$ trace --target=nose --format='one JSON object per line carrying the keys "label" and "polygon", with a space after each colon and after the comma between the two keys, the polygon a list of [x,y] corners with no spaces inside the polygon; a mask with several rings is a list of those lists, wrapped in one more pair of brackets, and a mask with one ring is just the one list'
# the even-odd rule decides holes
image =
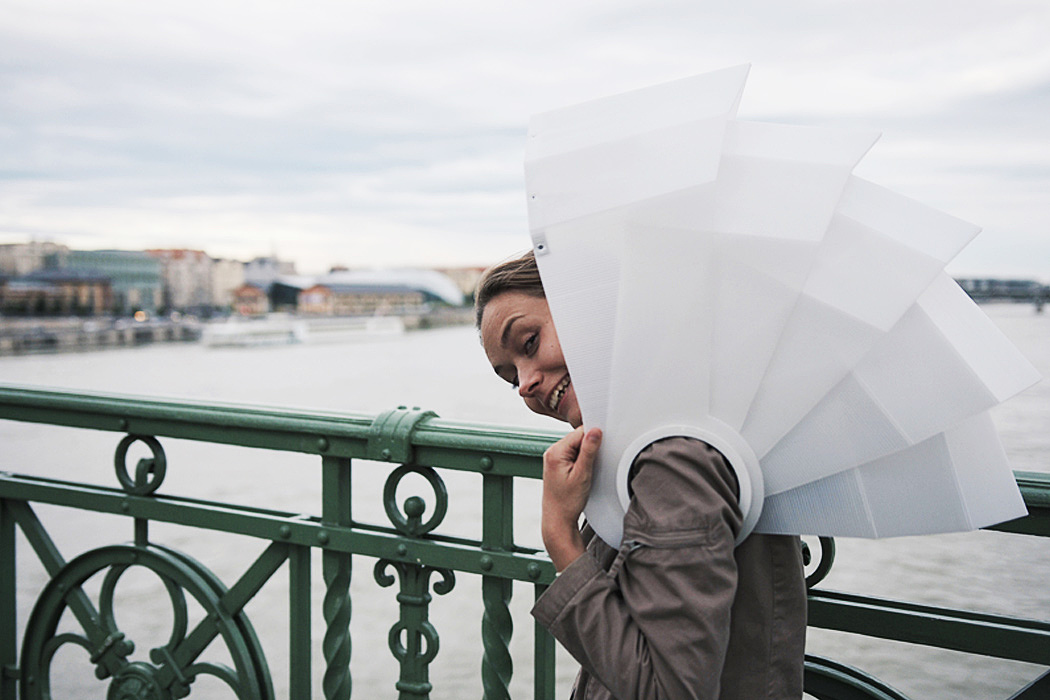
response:
{"label": "nose", "polygon": [[519,371],[518,379],[519,383],[519,395],[523,398],[532,398],[541,387],[542,379],[542,373],[531,368],[526,368],[522,367]]}

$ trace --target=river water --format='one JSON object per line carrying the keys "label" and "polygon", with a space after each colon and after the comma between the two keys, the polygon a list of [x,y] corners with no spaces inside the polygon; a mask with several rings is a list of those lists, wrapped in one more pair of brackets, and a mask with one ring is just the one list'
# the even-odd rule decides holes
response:
{"label": "river water", "polygon": [[[194,344],[157,345],[91,353],[0,358],[0,383],[376,414],[399,405],[421,406],[449,419],[549,428],[556,425],[523,409],[517,396],[490,372],[472,328],[456,327],[346,343],[239,349],[210,349]],[[1041,619],[1050,618],[1050,541],[985,532],[873,541],[839,539],[836,564],[822,587]],[[165,440],[169,466],[163,492],[313,514],[319,513],[319,459],[307,456]],[[1041,672],[1037,667],[811,629],[809,651],[866,669],[914,698],[1007,697]],[[112,485],[116,434],[0,421],[1,470]],[[441,638],[440,651],[431,671],[434,698],[480,697],[480,581],[462,574],[450,594],[435,597],[429,615]],[[376,585],[372,560],[356,556],[353,584],[353,697],[394,697],[397,668],[387,644],[387,632],[397,619],[396,590]],[[994,410],[994,417],[1015,470],[1050,471],[1050,382],[1044,382]],[[165,643],[171,628],[171,607],[156,578],[133,569],[119,581],[116,618],[137,644],[136,658],[145,660],[148,649]],[[230,586],[263,549],[261,542],[154,523],[150,539],[180,549],[206,564]],[[288,698],[287,576],[282,570],[247,607],[265,650],[279,698]],[[127,519],[38,506],[37,511],[66,559],[94,547],[130,540],[133,532]],[[1046,376],[1050,376],[1050,314],[1036,315],[1030,305],[991,305],[984,309]],[[531,697],[532,587],[516,584],[511,609],[515,617],[513,697]],[[82,649],[66,644],[55,657],[53,688],[55,698],[105,698],[105,684],[95,682]],[[480,536],[480,487],[471,474],[446,476],[451,495],[444,533]],[[385,523],[380,494],[390,466],[362,463],[354,474],[354,518],[359,521]],[[22,539],[19,543],[19,625],[23,626],[46,575]],[[520,544],[538,546],[538,484],[517,485],[515,532]],[[321,575],[315,560],[314,697],[321,697],[322,658]],[[558,697],[567,697],[576,664],[559,651]],[[201,679],[193,697],[232,697],[220,682]]]}

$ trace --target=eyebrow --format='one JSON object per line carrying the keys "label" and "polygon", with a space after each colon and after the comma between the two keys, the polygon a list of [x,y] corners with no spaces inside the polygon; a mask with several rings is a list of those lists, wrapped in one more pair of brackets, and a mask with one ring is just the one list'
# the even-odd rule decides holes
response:
{"label": "eyebrow", "polygon": [[520,315],[513,316],[508,320],[504,326],[501,334],[500,343],[501,346],[506,347],[510,335],[514,324],[524,316]]}

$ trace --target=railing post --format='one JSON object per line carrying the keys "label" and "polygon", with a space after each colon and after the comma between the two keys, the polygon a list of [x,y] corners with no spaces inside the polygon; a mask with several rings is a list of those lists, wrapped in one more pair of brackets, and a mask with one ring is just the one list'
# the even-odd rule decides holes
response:
{"label": "railing post", "polygon": [[[350,587],[352,563],[350,554],[326,550],[322,553],[322,571],[326,589],[323,605],[323,611],[326,627],[323,643],[323,650],[326,662],[326,669],[323,681],[323,690],[326,700],[349,700],[352,688],[350,670],[351,642],[350,629],[351,607]],[[351,502],[350,459],[326,456],[322,460],[322,524],[347,527],[351,525]],[[327,540],[327,535],[322,531],[319,536],[323,545]]]}
{"label": "railing post", "polygon": [[9,507],[7,499],[0,499],[0,698],[16,698],[17,673],[16,590],[16,552],[14,516]]}
{"label": "railing post", "polygon": [[289,620],[290,642],[290,691],[293,698],[312,698],[311,647],[312,643],[311,606],[311,548],[303,546],[293,546],[290,551],[289,562],[290,616]]}
{"label": "railing post", "polygon": [[[512,581],[498,576],[483,576],[482,591],[484,610],[482,622],[482,637],[484,649],[482,664],[482,680],[485,700],[509,700],[509,685],[512,675],[513,667],[508,645],[514,628],[509,608],[512,591]],[[513,546],[513,480],[509,477],[485,474],[483,478],[483,519],[482,548],[490,550],[510,550]]]}

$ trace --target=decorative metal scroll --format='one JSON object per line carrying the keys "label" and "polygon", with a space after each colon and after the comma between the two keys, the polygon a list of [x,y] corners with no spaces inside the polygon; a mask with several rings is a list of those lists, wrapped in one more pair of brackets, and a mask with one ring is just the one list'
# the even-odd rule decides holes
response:
{"label": "decorative metal scroll", "polygon": [[[156,437],[139,435],[127,435],[121,441],[118,446],[114,461],[117,477],[123,489],[130,494],[137,495],[149,495],[156,491],[163,482],[166,472],[166,457],[163,449]],[[134,477],[129,476],[126,463],[127,455],[131,445],[140,441],[147,445],[152,453],[152,458],[140,459],[137,464]]]}
{"label": "decorative metal scroll", "polygon": [[805,579],[807,589],[811,588],[821,582],[829,574],[835,560],[835,543],[832,537],[819,537],[820,553],[815,565],[813,565],[813,554],[808,542],[804,538],[801,543],[802,549],[803,563],[808,572]]}
{"label": "decorative metal scroll", "polygon": [[[214,575],[201,564],[180,553],[158,546],[113,545],[89,551],[66,564],[45,586],[28,621],[23,642],[21,697],[27,700],[44,700],[51,697],[52,666],[57,652],[68,645],[82,647],[95,667],[95,675],[101,680],[110,679],[107,700],[170,700],[189,696],[194,681],[204,674],[219,679],[241,700],[269,700],[275,697],[263,653],[248,619],[243,613],[229,614],[220,602],[227,589]],[[148,660],[130,660],[136,646],[118,627],[115,615],[115,592],[121,576],[133,567],[144,567],[158,576],[164,585],[173,614],[173,625],[167,643],[150,651]],[[221,637],[233,666],[200,660],[200,656],[216,637]],[[97,608],[80,586],[99,573],[103,578]],[[205,613],[191,631],[186,594],[190,594]],[[58,633],[58,624],[65,611],[71,611],[81,631]]]}
{"label": "decorative metal scroll", "polygon": [[[432,687],[429,681],[429,665],[437,655],[439,648],[439,635],[428,619],[429,604],[432,598],[429,592],[431,576],[436,573],[442,577],[432,588],[436,594],[445,595],[455,587],[455,575],[451,569],[431,567],[411,562],[380,559],[374,569],[374,578],[381,587],[391,587],[396,580],[400,580],[400,591],[397,599],[400,605],[400,619],[390,630],[388,640],[391,651],[400,664],[400,678],[396,685],[400,698],[428,698]],[[433,468],[411,465],[403,465],[390,474],[384,487],[384,507],[394,527],[405,537],[419,538],[434,530],[442,521],[447,511],[448,495],[443,481]],[[403,511],[396,505],[396,490],[402,479],[410,473],[422,475],[434,490],[435,506],[429,518],[423,521],[428,506],[423,498],[412,496],[405,500]],[[407,548],[403,546],[399,550],[407,554]],[[389,569],[397,572],[396,579]]]}

